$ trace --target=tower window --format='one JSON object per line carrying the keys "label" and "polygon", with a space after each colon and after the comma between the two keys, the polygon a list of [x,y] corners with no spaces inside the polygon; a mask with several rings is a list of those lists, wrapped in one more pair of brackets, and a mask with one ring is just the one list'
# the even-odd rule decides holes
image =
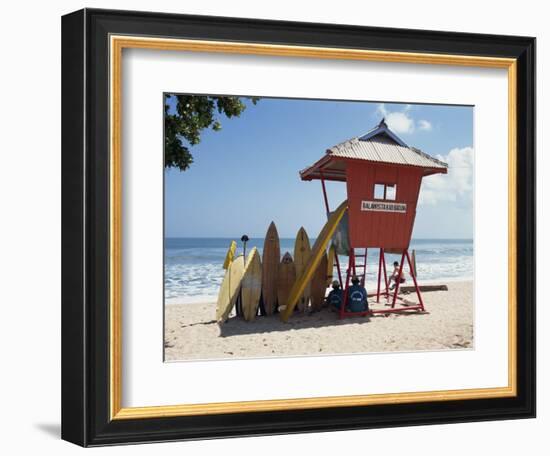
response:
{"label": "tower window", "polygon": [[389,185],[385,185],[386,193],[385,199],[388,200],[392,200],[392,201],[396,200],[396,191],[397,189],[396,184],[393,184]]}
{"label": "tower window", "polygon": [[383,184],[375,184],[374,189],[374,198],[377,199],[385,199],[385,185]]}
{"label": "tower window", "polygon": [[397,193],[397,184],[388,184],[376,183],[374,186],[374,199],[383,200],[395,201]]}

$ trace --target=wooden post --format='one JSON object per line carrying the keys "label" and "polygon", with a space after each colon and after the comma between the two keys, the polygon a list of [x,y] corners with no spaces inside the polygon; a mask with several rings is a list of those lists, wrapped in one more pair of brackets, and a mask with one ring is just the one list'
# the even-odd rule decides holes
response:
{"label": "wooden post", "polygon": [[382,257],[383,253],[382,248],[380,248],[379,259],[378,275],[377,282],[377,297],[376,302],[379,303],[380,293],[381,271],[382,273]]}
{"label": "wooden post", "polygon": [[363,261],[364,261],[363,266],[363,274],[361,282],[361,284],[364,288],[365,286],[366,277],[367,271],[367,253],[368,249],[366,247],[365,250]]}
{"label": "wooden post", "polygon": [[[418,297],[421,310],[424,311],[424,306],[419,287],[416,279],[416,275],[415,272],[412,276],[414,284],[417,294]],[[406,257],[409,264],[409,267],[412,273],[412,271],[413,267],[411,263],[411,260],[409,256],[408,251],[404,251],[406,252]]]}
{"label": "wooden post", "polygon": [[[323,175],[322,170],[319,170],[322,187],[323,194],[325,206],[327,215],[327,220],[330,216],[330,212],[327,192],[326,189],[325,180]],[[337,270],[341,288],[343,288],[343,284],[341,271],[340,264],[338,256],[338,254],[335,250],[335,263]]]}
{"label": "wooden post", "polygon": [[389,287],[387,273],[385,257],[385,250],[381,247],[381,251],[383,270],[384,274],[385,292],[386,298],[390,297],[389,296]]}

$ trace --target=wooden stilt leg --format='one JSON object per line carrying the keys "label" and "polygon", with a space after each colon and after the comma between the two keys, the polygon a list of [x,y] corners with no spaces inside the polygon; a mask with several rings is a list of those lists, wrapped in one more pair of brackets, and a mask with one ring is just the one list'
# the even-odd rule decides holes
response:
{"label": "wooden stilt leg", "polygon": [[394,308],[395,306],[396,301],[399,288],[400,284],[400,280],[402,275],[403,266],[405,257],[406,250],[403,250],[402,256],[401,259],[399,271],[397,280],[396,281],[396,285],[394,293],[391,307]]}
{"label": "wooden stilt leg", "polygon": [[366,276],[367,272],[367,255],[368,249],[365,248],[365,252],[363,260],[364,261],[363,266],[363,274],[361,282],[362,286],[365,287]]}
{"label": "wooden stilt leg", "polygon": [[339,281],[340,283],[340,287],[343,289],[344,284],[342,278],[340,263],[339,260],[338,255],[335,251],[335,261],[337,269]]}
{"label": "wooden stilt leg", "polygon": [[382,273],[382,259],[383,251],[381,247],[379,255],[379,257],[378,277],[377,278],[377,297],[376,302],[379,303],[380,293],[381,271]]}
{"label": "wooden stilt leg", "polygon": [[385,254],[384,249],[381,249],[382,260],[384,276],[385,290],[385,294],[387,298],[389,295],[389,287],[387,275],[387,271],[385,259]]}
{"label": "wooden stilt leg", "polygon": [[419,300],[419,304],[421,308],[422,311],[425,311],[424,306],[420,291],[413,268],[409,254],[407,249],[406,254],[406,256],[409,266],[410,271],[416,291]]}

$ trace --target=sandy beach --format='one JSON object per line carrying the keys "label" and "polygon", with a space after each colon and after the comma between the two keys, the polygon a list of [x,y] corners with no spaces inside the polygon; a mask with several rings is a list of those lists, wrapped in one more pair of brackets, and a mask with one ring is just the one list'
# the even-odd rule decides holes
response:
{"label": "sandy beach", "polygon": [[[200,359],[267,357],[398,351],[473,349],[473,281],[448,282],[449,291],[423,292],[426,313],[376,315],[369,317],[355,317],[339,320],[337,314],[327,309],[311,314],[294,314],[287,323],[282,323],[277,314],[270,317],[258,317],[252,323],[233,316],[221,327],[214,321],[216,303],[170,304],[165,306],[165,361]],[[416,302],[416,294],[411,294],[403,297],[411,302]],[[384,308],[384,300],[376,306],[370,307]]]}

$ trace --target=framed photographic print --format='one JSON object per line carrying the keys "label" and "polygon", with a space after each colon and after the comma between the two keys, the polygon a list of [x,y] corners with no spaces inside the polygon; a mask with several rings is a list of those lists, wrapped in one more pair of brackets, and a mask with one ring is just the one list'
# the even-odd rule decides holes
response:
{"label": "framed photographic print", "polygon": [[62,17],[63,274],[62,301],[62,438],[83,446],[535,417],[535,38],[86,9]]}

